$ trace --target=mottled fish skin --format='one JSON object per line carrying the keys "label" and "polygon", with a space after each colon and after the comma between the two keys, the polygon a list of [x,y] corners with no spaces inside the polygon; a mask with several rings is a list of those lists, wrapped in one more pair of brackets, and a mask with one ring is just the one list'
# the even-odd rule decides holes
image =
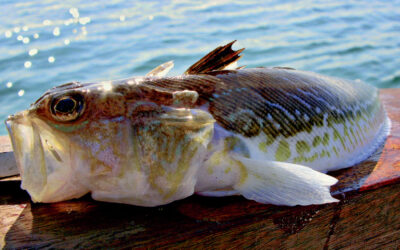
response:
{"label": "mottled fish skin", "polygon": [[389,122],[382,104],[379,100],[378,89],[359,81],[350,81],[292,69],[272,68],[258,68],[234,71],[210,72],[226,84],[216,90],[210,99],[210,112],[218,123],[225,129],[235,134],[245,142],[252,158],[257,158],[296,163],[310,167],[323,172],[350,166],[363,160],[371,154],[382,143],[388,132]]}

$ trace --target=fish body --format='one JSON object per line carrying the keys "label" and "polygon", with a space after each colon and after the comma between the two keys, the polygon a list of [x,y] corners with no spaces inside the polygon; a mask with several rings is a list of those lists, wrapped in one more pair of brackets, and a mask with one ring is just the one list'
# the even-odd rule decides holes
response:
{"label": "fish body", "polygon": [[239,68],[229,69],[240,58],[239,53],[243,50],[233,51],[230,43],[211,52],[187,70],[184,75],[173,77],[164,76],[172,66],[172,62],[161,65],[144,77],[96,83],[68,83],[49,90],[27,110],[10,117],[6,122],[14,148],[16,160],[22,177],[22,185],[36,202],[54,202],[80,197],[89,192],[97,200],[145,206],[157,206],[190,196],[194,193],[209,196],[222,196],[239,194],[258,202],[282,205],[298,205],[319,204],[338,201],[330,196],[329,188],[338,180],[325,174],[331,170],[349,167],[367,158],[384,142],[390,127],[390,122],[379,99],[377,89],[361,82],[354,82],[282,67],[245,69]]}

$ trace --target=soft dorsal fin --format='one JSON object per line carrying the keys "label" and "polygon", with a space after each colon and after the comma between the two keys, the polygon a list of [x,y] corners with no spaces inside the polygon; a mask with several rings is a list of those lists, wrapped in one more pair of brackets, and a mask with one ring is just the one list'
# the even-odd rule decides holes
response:
{"label": "soft dorsal fin", "polygon": [[233,63],[234,63],[242,57],[238,55],[245,49],[243,48],[236,51],[232,50],[232,44],[237,41],[235,40],[223,46],[218,47],[209,53],[198,61],[185,71],[185,74],[195,74],[204,73],[216,70],[222,70],[226,68]]}

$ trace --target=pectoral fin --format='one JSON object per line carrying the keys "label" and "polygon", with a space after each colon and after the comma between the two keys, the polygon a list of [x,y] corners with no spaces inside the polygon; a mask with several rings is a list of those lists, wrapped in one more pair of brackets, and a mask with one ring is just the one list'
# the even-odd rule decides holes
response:
{"label": "pectoral fin", "polygon": [[234,189],[248,199],[254,200],[261,203],[265,203],[290,206],[301,205],[322,204],[326,203],[337,202],[338,200],[332,197],[330,193],[330,187],[336,183],[337,179],[328,175],[319,172],[305,166],[283,162],[271,161],[264,161],[254,160],[247,158],[237,156],[233,157],[240,162],[247,171],[247,177],[241,182],[235,185]]}
{"label": "pectoral fin", "polygon": [[204,127],[208,127],[211,126],[210,129],[212,128],[215,121],[211,114],[202,110],[198,109],[188,109],[168,107],[167,108],[164,113],[160,116],[160,120],[163,125],[168,126],[179,127],[182,129],[196,129]]}

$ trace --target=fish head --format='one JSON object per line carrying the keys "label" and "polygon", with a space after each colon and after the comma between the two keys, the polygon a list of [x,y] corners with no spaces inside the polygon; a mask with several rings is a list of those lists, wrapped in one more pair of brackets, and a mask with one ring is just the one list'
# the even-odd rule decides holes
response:
{"label": "fish head", "polygon": [[94,199],[106,201],[126,203],[145,206],[155,206],[191,195],[194,189],[196,173],[205,155],[207,145],[212,137],[214,119],[209,113],[193,106],[199,95],[194,91],[174,91],[149,85],[153,79],[149,78],[96,83],[69,83],[54,88],[48,91],[26,110],[11,116],[5,121],[12,141],[16,160],[22,179],[22,188],[28,191],[34,202],[53,202],[76,198],[91,192]]}

